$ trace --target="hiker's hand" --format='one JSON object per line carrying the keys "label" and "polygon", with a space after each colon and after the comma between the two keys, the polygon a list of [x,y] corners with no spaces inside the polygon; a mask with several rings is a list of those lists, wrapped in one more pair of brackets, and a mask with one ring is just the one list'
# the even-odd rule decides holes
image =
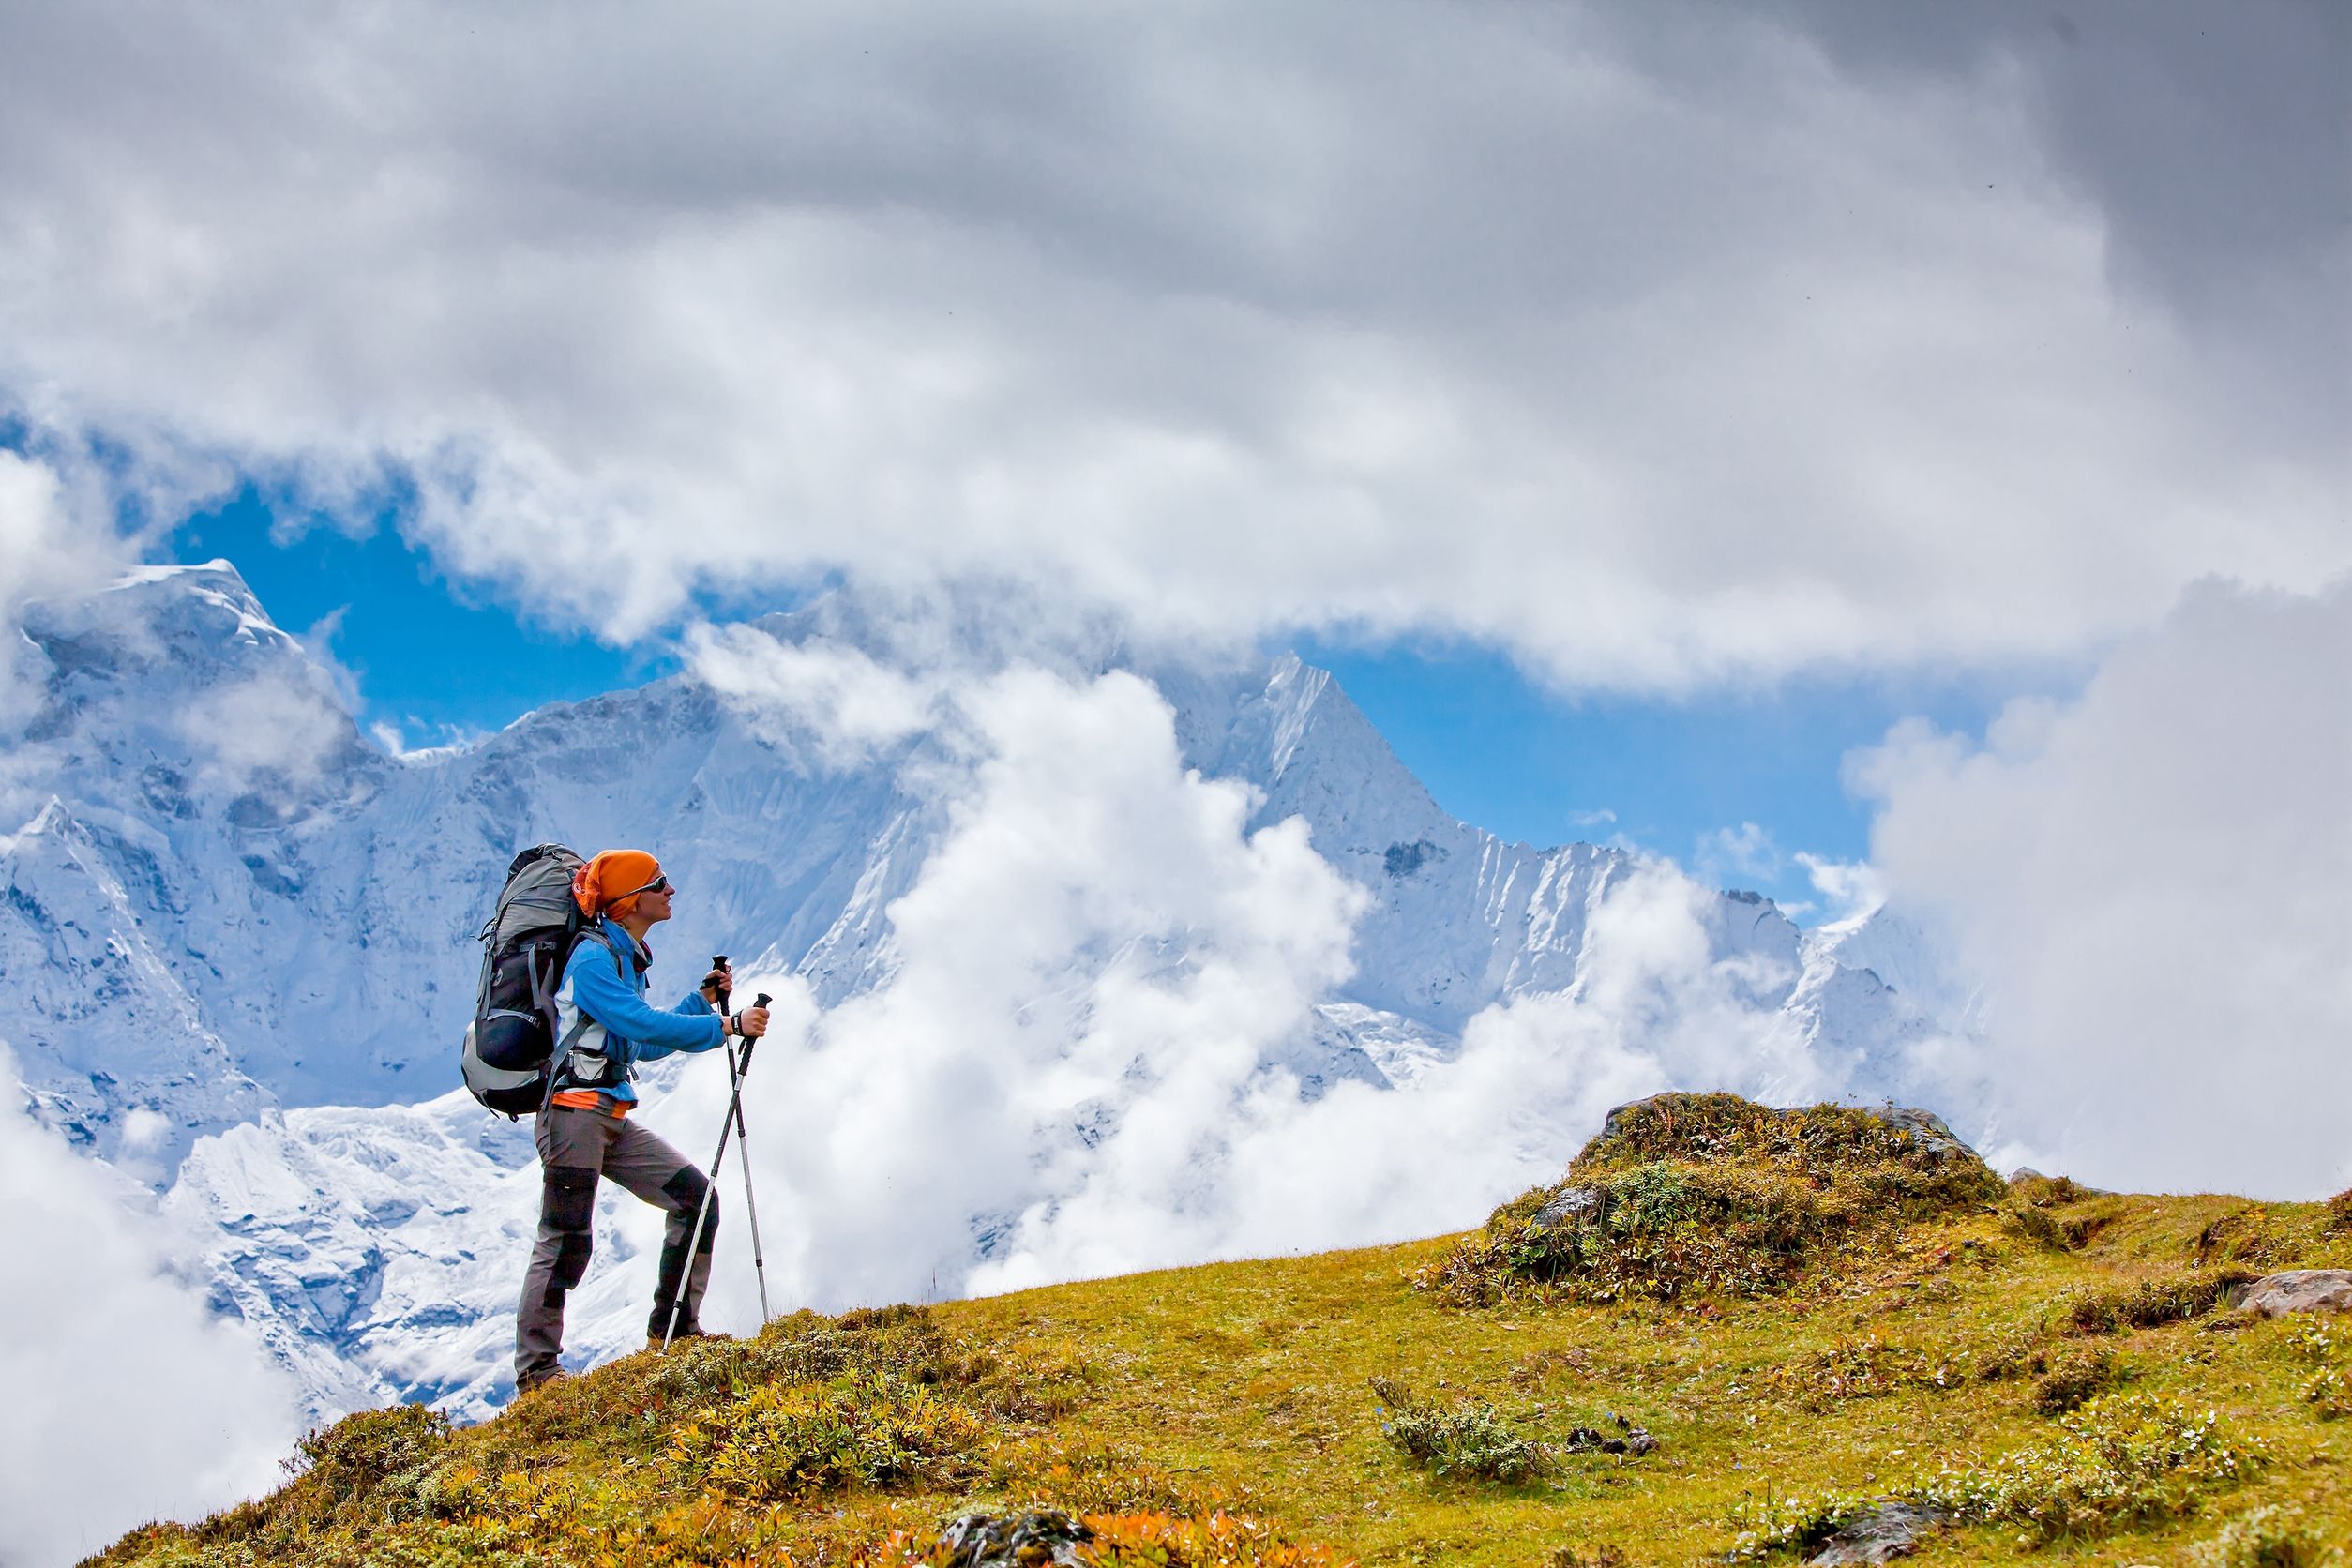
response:
{"label": "hiker's hand", "polygon": [[726,996],[731,988],[731,967],[718,967],[711,970],[703,978],[699,987],[700,994],[715,1007],[721,1006]]}
{"label": "hiker's hand", "polygon": [[754,1006],[744,1010],[736,1015],[737,1029],[739,1033],[746,1038],[756,1038],[763,1035],[768,1024],[770,1011],[766,1008]]}

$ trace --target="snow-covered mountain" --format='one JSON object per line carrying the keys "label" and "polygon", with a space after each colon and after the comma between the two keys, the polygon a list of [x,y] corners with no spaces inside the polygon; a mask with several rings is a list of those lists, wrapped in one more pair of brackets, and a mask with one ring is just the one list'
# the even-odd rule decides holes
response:
{"label": "snow-covered mountain", "polygon": [[[918,782],[943,743],[917,729],[847,763],[747,715],[692,674],[535,713],[467,748],[395,759],[361,737],[323,664],[274,625],[232,566],[144,569],[103,593],[32,606],[24,632],[48,668],[45,700],[0,774],[0,803],[23,827],[0,841],[0,1038],[14,1047],[38,1119],[164,1193],[163,1207],[208,1238],[216,1303],[253,1323],[326,1411],[400,1395],[441,1398],[475,1412],[504,1396],[512,1291],[537,1197],[527,1138],[447,1091],[472,997],[483,909],[517,849],[540,841],[652,844],[689,897],[659,939],[680,984],[715,950],[760,972],[805,975],[820,1006],[872,991],[897,964],[890,914],[946,831],[948,808]],[[1355,929],[1355,972],[1273,1057],[1310,1097],[1346,1080],[1410,1093],[1482,1011],[1515,997],[1573,991],[1586,976],[1591,915],[1637,863],[1612,848],[1511,844],[1447,816],[1327,673],[1285,656],[1235,666],[1158,662],[1142,671],[1169,704],[1185,765],[1255,791],[1250,829],[1303,817],[1317,852],[1369,896]],[[1937,1025],[1909,993],[1950,1003],[1917,934],[1891,926],[1807,934],[1756,895],[1725,893],[1705,914],[1711,950],[1742,963],[1742,1003],[1845,1065],[1851,1085]],[[575,1308],[575,1348],[617,1349],[635,1325],[608,1268]],[[760,624],[779,643],[856,644],[857,608],[830,601]],[[1126,663],[1108,641],[1094,665]]]}

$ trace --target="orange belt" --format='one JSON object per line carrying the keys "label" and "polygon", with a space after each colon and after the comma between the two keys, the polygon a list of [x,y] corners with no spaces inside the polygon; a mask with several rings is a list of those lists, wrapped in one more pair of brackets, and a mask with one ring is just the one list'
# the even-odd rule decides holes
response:
{"label": "orange belt", "polygon": [[632,1103],[596,1091],[574,1090],[555,1093],[550,1102],[550,1106],[596,1111],[618,1119],[626,1116]]}

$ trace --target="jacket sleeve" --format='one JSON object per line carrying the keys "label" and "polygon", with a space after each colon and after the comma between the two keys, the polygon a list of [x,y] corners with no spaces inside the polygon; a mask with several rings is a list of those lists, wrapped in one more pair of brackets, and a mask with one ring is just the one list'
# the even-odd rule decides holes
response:
{"label": "jacket sleeve", "polygon": [[700,1052],[718,1046],[723,1038],[723,1022],[697,994],[694,1009],[655,1010],[615,972],[615,967],[599,944],[596,952],[580,952],[566,971],[576,1003],[611,1033],[634,1044],[636,1060],[649,1060],[679,1051]]}

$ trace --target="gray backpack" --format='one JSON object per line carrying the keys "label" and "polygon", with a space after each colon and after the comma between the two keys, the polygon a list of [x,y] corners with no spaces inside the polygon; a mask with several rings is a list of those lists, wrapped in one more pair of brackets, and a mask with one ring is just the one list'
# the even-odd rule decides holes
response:
{"label": "gray backpack", "polygon": [[525,850],[512,862],[493,912],[479,935],[485,948],[474,1018],[465,1033],[460,1068],[467,1090],[486,1108],[514,1117],[541,1110],[546,1097],[557,1028],[557,1001],[568,956],[584,921],[572,896],[572,877],[585,863],[566,847],[550,843]]}

